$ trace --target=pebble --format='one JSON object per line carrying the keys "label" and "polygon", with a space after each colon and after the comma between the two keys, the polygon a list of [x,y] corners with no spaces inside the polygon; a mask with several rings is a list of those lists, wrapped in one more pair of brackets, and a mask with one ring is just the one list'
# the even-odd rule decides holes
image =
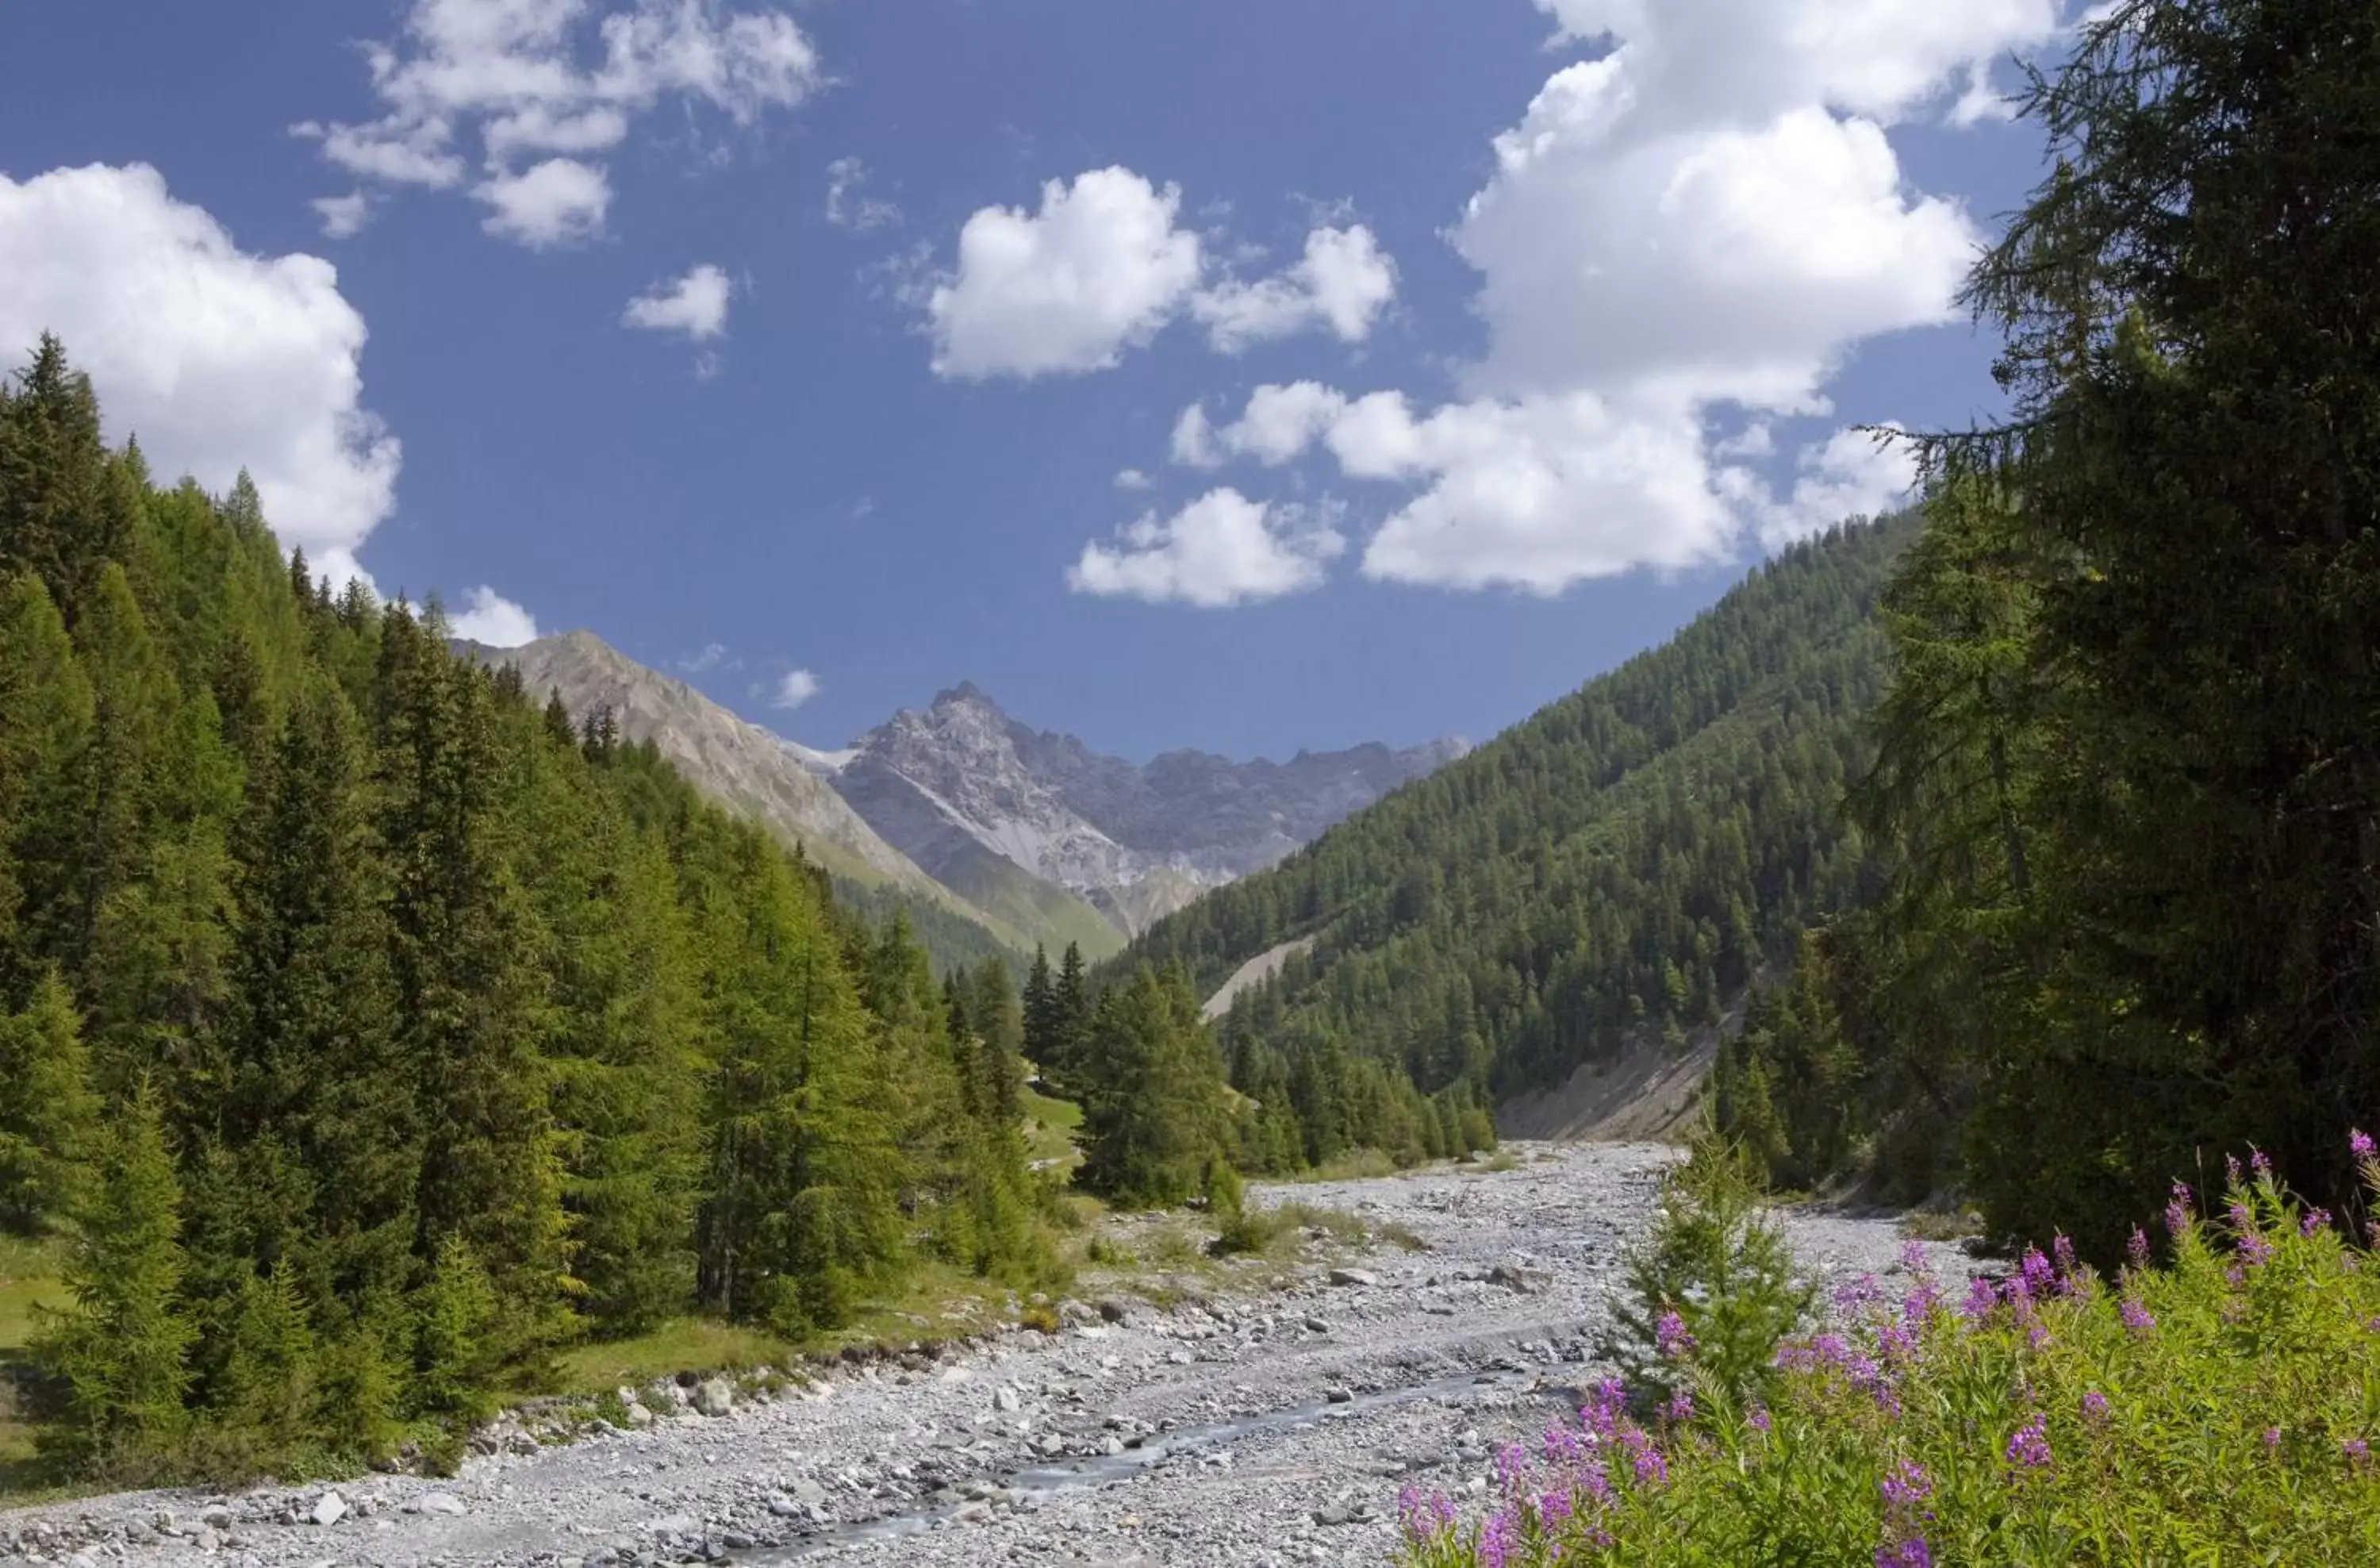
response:
{"label": "pebble", "polygon": [[[228,1499],[180,1492],[88,1499],[0,1513],[0,1558],[161,1568],[209,1560],[247,1568],[311,1568],[330,1541],[358,1531],[342,1568],[634,1568],[783,1547],[869,1518],[936,1510],[941,1528],[851,1541],[809,1561],[840,1568],[972,1568],[990,1563],[1106,1568],[1214,1562],[1246,1568],[1391,1562],[1397,1489],[1405,1482],[1466,1495],[1484,1489],[1496,1446],[1536,1437],[1567,1388],[1591,1382],[1625,1243],[1649,1212],[1668,1150],[1645,1146],[1512,1146],[1518,1167],[1497,1173],[1452,1170],[1250,1192],[1250,1202],[1295,1201],[1409,1226],[1432,1250],[1353,1258],[1327,1238],[1308,1240],[1310,1261],[1285,1290],[1241,1301],[1197,1275],[1193,1289],[1142,1298],[1116,1281],[1099,1297],[1051,1304],[1064,1332],[1015,1331],[965,1346],[830,1368],[811,1385],[761,1400],[718,1378],[619,1390],[626,1427],[568,1444],[527,1415],[492,1428],[452,1482],[375,1475],[332,1490],[261,1489]],[[1892,1268],[1902,1241],[1890,1220],[1793,1213],[1788,1234],[1813,1275],[1828,1281]],[[1928,1247],[1946,1279],[1965,1272],[1953,1247]],[[1146,1258],[1147,1228],[1124,1238]],[[1076,1477],[1052,1490],[1034,1476]]]}

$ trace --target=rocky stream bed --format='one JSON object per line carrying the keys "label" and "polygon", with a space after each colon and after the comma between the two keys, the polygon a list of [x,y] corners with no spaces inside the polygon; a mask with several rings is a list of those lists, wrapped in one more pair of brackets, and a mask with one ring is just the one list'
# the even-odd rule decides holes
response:
{"label": "rocky stream bed", "polygon": [[[1626,1241],[1647,1218],[1667,1149],[1633,1145],[1511,1146],[1519,1164],[1250,1191],[1251,1203],[1292,1201],[1354,1212],[1376,1230],[1402,1225],[1427,1245],[1305,1263],[1284,1289],[1236,1299],[1179,1300],[1165,1311],[1125,1294],[1064,1304],[1059,1333],[1015,1329],[987,1343],[816,1371],[808,1387],[738,1390],[722,1381],[636,1389],[630,1424],[553,1447],[515,1424],[496,1427],[453,1479],[377,1475],[334,1487],[118,1495],[0,1513],[0,1563],[428,1568],[432,1564],[613,1568],[698,1561],[927,1568],[1013,1563],[1135,1567],[1388,1562],[1398,1489],[1409,1481],[1461,1495],[1483,1488],[1495,1445],[1538,1430],[1592,1380]],[[1889,1219],[1794,1212],[1786,1224],[1803,1266],[1828,1279],[1897,1271],[1903,1240]],[[1954,1248],[1933,1246],[1932,1262],[1947,1274],[1973,1267]]]}

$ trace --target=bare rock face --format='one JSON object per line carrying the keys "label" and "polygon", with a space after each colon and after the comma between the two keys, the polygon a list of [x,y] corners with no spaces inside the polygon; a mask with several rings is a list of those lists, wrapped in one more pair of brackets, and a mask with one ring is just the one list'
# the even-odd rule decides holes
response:
{"label": "bare rock face", "polygon": [[1351,813],[1464,753],[1467,744],[1450,740],[1400,751],[1376,744],[1331,753],[1301,752],[1288,762],[1238,762],[1189,749],[1166,753],[1142,766],[1096,753],[1072,735],[1036,731],[1012,719],[971,683],[942,692],[923,711],[903,711],[842,751],[815,751],[745,721],[682,680],[637,663],[590,633],[577,631],[504,650],[460,643],[463,652],[491,665],[514,665],[534,701],[554,692],[576,720],[609,711],[626,742],[650,742],[698,789],[725,807],[767,827],[837,872],[937,900],[1013,942],[1080,940],[1095,958],[1208,891],[1278,861]]}
{"label": "bare rock face", "polygon": [[1163,754],[1143,767],[1093,752],[1073,735],[1036,731],[1014,720],[971,683],[943,692],[924,711],[905,711],[864,736],[828,770],[838,791],[881,836],[938,877],[964,858],[988,852],[1086,899],[1129,935],[1211,889],[1275,863],[1353,812],[1468,750],[1460,740],[1400,750],[1376,744],[1331,753],[1301,752],[1288,762],[1240,762],[1188,749]]}

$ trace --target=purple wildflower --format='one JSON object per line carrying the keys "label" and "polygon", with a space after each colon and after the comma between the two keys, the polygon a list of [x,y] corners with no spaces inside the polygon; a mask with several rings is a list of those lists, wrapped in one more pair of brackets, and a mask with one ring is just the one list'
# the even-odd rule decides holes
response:
{"label": "purple wildflower", "polygon": [[2019,1277],[2027,1298],[2042,1294],[2055,1280],[2055,1271],[2051,1264],[2037,1248],[2028,1246],[2022,1257]]}
{"label": "purple wildflower", "polygon": [[2075,1249],[2070,1238],[2061,1233],[2054,1236],[2053,1252],[2058,1270],[2061,1274],[2072,1274],[2077,1267]]}
{"label": "purple wildflower", "polygon": [[1681,1424],[1692,1421],[1694,1415],[1694,1404],[1691,1392],[1681,1388],[1673,1395],[1668,1407],[1667,1413],[1671,1422]]}
{"label": "purple wildflower", "polygon": [[1980,1276],[1971,1280],[1966,1300],[1961,1309],[1965,1317],[1972,1320],[1981,1321],[1991,1317],[1998,1305],[1998,1296],[1990,1282]]}
{"label": "purple wildflower", "polygon": [[2082,1400],[2082,1409],[2085,1417],[2096,1421],[2103,1421],[2109,1416],[2109,1403],[2103,1392],[2092,1390],[2085,1392]]}
{"label": "purple wildflower", "polygon": [[1631,1429],[1623,1439],[1633,1456],[1633,1466],[1636,1480],[1640,1485],[1659,1486],[1667,1480],[1666,1460],[1649,1438],[1640,1430]]}
{"label": "purple wildflower", "polygon": [[1578,1489],[1600,1506],[1609,1500],[1609,1484],[1606,1469],[1601,1464],[1590,1464],[1583,1466],[1578,1478]]}
{"label": "purple wildflower", "polygon": [[2275,1451],[2279,1447],[2282,1438],[2281,1429],[2277,1427],[2268,1427],[2262,1434],[2263,1444],[2268,1452]]}
{"label": "purple wildflower", "polygon": [[1573,1512],[1573,1504],[1571,1496],[1566,1492],[1557,1490],[1545,1493],[1538,1502],[1538,1516],[1549,1526],[1558,1526],[1568,1519]]}
{"label": "purple wildflower", "polygon": [[1933,1489],[1930,1478],[1922,1467],[1912,1461],[1903,1460],[1880,1481],[1880,1489],[1888,1508],[1896,1511],[1915,1510],[1931,1498]]}
{"label": "purple wildflower", "polygon": [[2369,1461],[2369,1446],[2366,1440],[2357,1438],[2346,1440],[2342,1445],[2344,1456],[2351,1465],[2360,1467]]}
{"label": "purple wildflower", "polygon": [[1500,1511],[1490,1518],[1481,1531],[1478,1548],[1478,1557],[1483,1568],[1505,1568],[1513,1549],[1518,1543],[1516,1523],[1510,1513]]}
{"label": "purple wildflower", "polygon": [[1877,1299],[1880,1291],[1874,1274],[1864,1274],[1836,1289],[1834,1298],[1838,1308],[1847,1315],[1856,1313]]}
{"label": "purple wildflower", "polygon": [[2253,1171],[2260,1175],[2269,1175],[2272,1170],[2272,1163],[2269,1157],[2263,1150],[2256,1150],[2252,1153],[2251,1165]]}
{"label": "purple wildflower", "polygon": [[2317,1207],[2308,1210],[2301,1219],[2301,1234],[2310,1238],[2328,1228],[2332,1221],[2332,1217],[2327,1209]]}
{"label": "purple wildflower", "polygon": [[1912,1537],[1895,1545],[1877,1548],[1874,1562],[1876,1568],[1933,1568],[1933,1561],[1927,1544],[1922,1537]]}
{"label": "purple wildflower", "polygon": [[1696,1341],[1688,1330],[1681,1314],[1673,1309],[1665,1312],[1656,1325],[1656,1345],[1658,1353],[1664,1357],[1674,1359],[1690,1353],[1695,1348]]}
{"label": "purple wildflower", "polygon": [[1902,1268],[1910,1274],[1923,1276],[1930,1270],[1925,1248],[1923,1243],[1917,1240],[1911,1239],[1904,1242],[1900,1254]]}
{"label": "purple wildflower", "polygon": [[1754,1406],[1748,1417],[1748,1424],[1755,1429],[1765,1435],[1771,1432],[1773,1424],[1769,1412],[1765,1406]]}
{"label": "purple wildflower", "polygon": [[2121,1304],[2121,1319],[2126,1329],[2136,1334],[2145,1334],[2156,1328],[2156,1319],[2138,1300],[2127,1297]]}
{"label": "purple wildflower", "polygon": [[2238,1243],[2238,1252],[2249,1268],[2260,1267],[2270,1260],[2274,1252],[2273,1245],[2259,1234],[2250,1232],[2240,1236]]}
{"label": "purple wildflower", "polygon": [[2008,1464],[2020,1471],[2040,1470],[2050,1466],[2053,1458],[2044,1420],[2038,1414],[2016,1430],[2009,1440],[2005,1453]]}
{"label": "purple wildflower", "polygon": [[2236,1156],[2227,1155],[2226,1160],[2227,1173],[2229,1185],[2238,1186],[2243,1180],[2243,1172],[2240,1161]]}
{"label": "purple wildflower", "polygon": [[2150,1260],[2150,1243],[2143,1230],[2136,1225],[2132,1229],[2127,1248],[2129,1258],[2135,1267],[2146,1268]]}
{"label": "purple wildflower", "polygon": [[1514,1491],[1527,1477],[1530,1466],[1526,1451],[1519,1442],[1505,1444],[1498,1453],[1495,1466],[1499,1488],[1508,1493]]}
{"label": "purple wildflower", "polygon": [[2360,1161],[2373,1160],[2380,1151],[2380,1146],[2375,1146],[2374,1140],[2361,1130],[2354,1130],[2350,1136],[2350,1150],[2353,1157]]}
{"label": "purple wildflower", "polygon": [[2369,1333],[2380,1334],[2380,1317],[2374,1317],[2366,1320],[2364,1327]]}
{"label": "purple wildflower", "polygon": [[2172,1186],[2170,1198],[2165,1211],[2165,1217],[2169,1232],[2178,1239],[2189,1228],[2192,1191],[2186,1183],[2175,1182]]}

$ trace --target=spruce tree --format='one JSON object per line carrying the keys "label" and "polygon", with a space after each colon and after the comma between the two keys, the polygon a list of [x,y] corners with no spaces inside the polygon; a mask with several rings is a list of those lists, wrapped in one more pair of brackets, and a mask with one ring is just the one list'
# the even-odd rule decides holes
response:
{"label": "spruce tree", "polygon": [[83,820],[82,792],[89,779],[82,755],[90,741],[94,711],[92,694],[50,594],[39,577],[22,574],[0,585],[0,1003],[23,996],[46,966],[63,960],[75,902],[75,851]]}
{"label": "spruce tree", "polygon": [[40,1236],[74,1213],[88,1178],[87,1163],[96,1151],[101,1119],[72,998],[53,971],[38,982],[25,1009],[12,1015],[0,1015],[0,1233]]}
{"label": "spruce tree", "polygon": [[75,1219],[73,1243],[64,1277],[74,1305],[53,1320],[36,1346],[37,1358],[66,1388],[69,1412],[54,1438],[71,1453],[103,1465],[131,1465],[157,1453],[185,1424],[183,1399],[189,1378],[186,1358],[195,1332],[177,1298],[184,1267],[179,1241],[179,1191],[158,1096],[145,1082],[115,1112],[98,1147],[94,1178]]}

